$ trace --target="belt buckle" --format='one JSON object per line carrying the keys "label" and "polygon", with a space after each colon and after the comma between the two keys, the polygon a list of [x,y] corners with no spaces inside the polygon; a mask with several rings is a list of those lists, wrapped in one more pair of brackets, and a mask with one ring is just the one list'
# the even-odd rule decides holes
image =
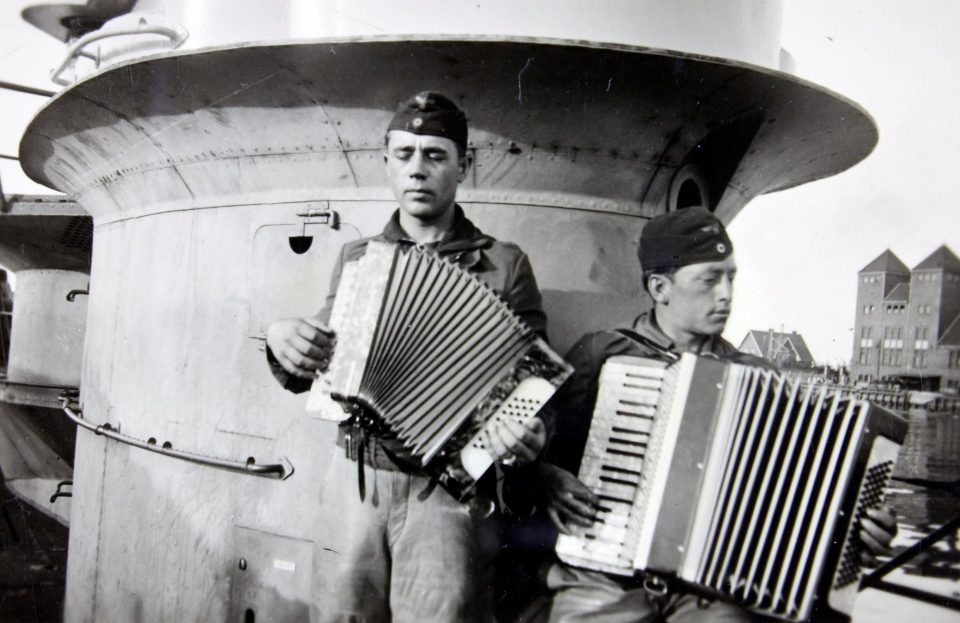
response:
{"label": "belt buckle", "polygon": [[643,588],[651,598],[662,598],[668,594],[668,585],[663,579],[656,575],[650,574],[644,574]]}

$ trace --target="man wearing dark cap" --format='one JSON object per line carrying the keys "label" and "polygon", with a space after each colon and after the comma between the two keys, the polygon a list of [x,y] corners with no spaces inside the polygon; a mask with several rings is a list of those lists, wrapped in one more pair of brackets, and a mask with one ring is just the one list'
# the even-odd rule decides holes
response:
{"label": "man wearing dark cap", "polygon": [[[481,495],[462,505],[415,468],[399,442],[342,426],[339,443],[321,489],[323,525],[336,528],[337,552],[325,552],[314,568],[319,585],[317,608],[322,621],[492,621],[491,561],[496,549],[497,516],[491,496]],[[467,150],[467,124],[465,115],[451,100],[437,93],[423,91],[401,104],[388,127],[384,157],[389,184],[400,206],[379,236],[345,244],[336,263],[326,304],[316,317],[279,320],[268,327],[268,359],[275,376],[289,391],[307,391],[317,370],[325,370],[336,343],[327,323],[344,264],[361,258],[369,240],[421,246],[462,266],[496,290],[531,329],[543,335],[547,326],[541,298],[528,258],[516,245],[495,240],[471,224],[455,201],[458,184],[464,180],[471,162]],[[504,460],[531,462],[543,447],[546,434],[542,421],[535,419],[525,427],[506,421],[491,436],[492,450]]]}
{"label": "man wearing dark cap", "polygon": [[[579,470],[597,394],[597,380],[604,361],[611,356],[622,355],[667,359],[684,352],[713,356],[750,365],[772,368],[765,360],[740,352],[720,336],[731,311],[733,284],[736,271],[732,244],[721,222],[704,208],[690,207],[650,220],[641,233],[639,252],[644,287],[654,302],[652,310],[639,316],[630,328],[588,334],[575,344],[566,357],[576,370],[550,403],[557,413],[551,428],[556,429],[539,467],[544,508],[560,532],[569,533],[570,525],[589,526],[594,521],[598,500],[594,494],[574,476]],[[751,621],[749,613],[731,604],[720,602],[709,603],[690,594],[674,592],[660,595],[659,586],[644,586],[643,578],[627,578],[581,569],[556,561],[549,570],[546,583],[555,593],[549,620],[557,622],[592,621],[607,623],[661,621]],[[884,553],[895,531],[895,521],[890,510],[872,511],[875,522],[864,522],[863,541],[877,553]]]}

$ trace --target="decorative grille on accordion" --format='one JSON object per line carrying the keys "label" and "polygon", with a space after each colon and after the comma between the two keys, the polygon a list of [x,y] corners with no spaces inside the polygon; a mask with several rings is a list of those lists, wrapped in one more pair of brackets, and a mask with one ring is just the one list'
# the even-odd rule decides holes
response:
{"label": "decorative grille on accordion", "polygon": [[681,582],[697,592],[738,603],[752,611],[787,620],[806,620],[813,612],[849,615],[857,589],[859,540],[854,537],[866,506],[878,506],[907,427],[905,419],[840,391],[791,384],[775,372],[686,354],[676,363],[627,356],[610,358],[601,370],[597,400],[578,478],[600,497],[601,512],[595,525],[559,537],[556,550],[561,559],[570,564],[620,575],[633,575],[637,570]]}
{"label": "decorative grille on accordion", "polygon": [[[408,451],[449,490],[461,498],[492,463],[482,432],[503,417],[525,422],[532,418],[573,370],[512,312],[503,300],[480,279],[435,254],[413,247],[370,241],[361,259],[345,264],[329,322],[337,337],[337,344],[327,372],[317,376],[306,408],[321,411],[331,419],[342,420],[352,415],[365,427],[400,440]],[[331,398],[344,408],[331,410]]]}

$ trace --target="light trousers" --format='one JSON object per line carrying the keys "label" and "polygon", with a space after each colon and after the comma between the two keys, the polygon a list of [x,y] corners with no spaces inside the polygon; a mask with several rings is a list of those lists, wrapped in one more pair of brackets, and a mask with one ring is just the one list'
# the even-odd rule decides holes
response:
{"label": "light trousers", "polygon": [[434,487],[426,477],[364,465],[365,499],[361,500],[358,489],[358,465],[338,451],[323,482],[320,525],[333,533],[322,536],[321,541],[335,546],[322,549],[316,566],[317,600],[320,621],[395,622],[493,621],[492,560],[497,548],[497,515],[487,501],[480,497],[469,503],[459,503],[440,487]]}

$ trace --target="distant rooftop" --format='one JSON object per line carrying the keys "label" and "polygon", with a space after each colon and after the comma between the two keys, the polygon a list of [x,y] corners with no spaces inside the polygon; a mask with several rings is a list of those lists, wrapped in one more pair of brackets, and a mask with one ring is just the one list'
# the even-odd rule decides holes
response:
{"label": "distant rooftop", "polygon": [[788,333],[771,331],[750,330],[738,348],[745,352],[770,359],[775,363],[781,366],[812,366],[814,362],[813,356],[801,335],[795,332]]}
{"label": "distant rooftop", "polygon": [[910,269],[889,249],[887,249],[860,271],[860,273],[873,272],[880,272],[906,275],[910,275]]}
{"label": "distant rooftop", "polygon": [[960,274],[960,260],[946,245],[942,245],[929,256],[912,269],[915,270],[925,270],[938,269]]}

